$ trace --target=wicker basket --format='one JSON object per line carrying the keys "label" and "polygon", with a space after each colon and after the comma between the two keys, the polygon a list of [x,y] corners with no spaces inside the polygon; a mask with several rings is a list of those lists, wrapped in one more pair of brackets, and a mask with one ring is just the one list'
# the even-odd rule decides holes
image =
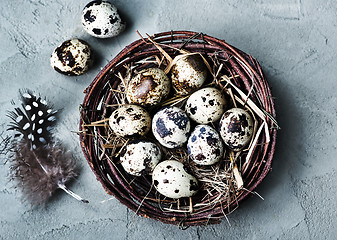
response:
{"label": "wicker basket", "polygon": [[[120,53],[103,68],[85,91],[85,96],[81,110],[80,133],[80,141],[85,156],[90,166],[108,194],[115,196],[122,203],[139,215],[166,223],[184,226],[202,225],[219,223],[224,216],[237,208],[239,203],[252,193],[270,171],[275,145],[277,125],[275,121],[275,113],[273,100],[269,86],[263,75],[261,68],[256,59],[226,43],[226,42],[204,34],[186,31],[173,31],[156,34],[148,38],[141,38],[123,49]],[[205,197],[202,192],[191,198],[178,201],[167,199],[158,200],[158,193],[151,183],[151,176],[134,177],[125,173],[116,159],[111,158],[109,151],[104,145],[104,140],[99,137],[107,129],[102,125],[93,126],[89,124],[108,118],[111,113],[110,105],[114,102],[114,92],[110,89],[116,89],[121,81],[118,75],[126,76],[127,66],[131,66],[136,69],[147,67],[152,64],[140,61],[156,55],[162,60],[164,51],[172,57],[179,55],[179,48],[192,53],[197,52],[210,61],[210,71],[217,71],[213,65],[221,66],[221,72],[225,73],[232,79],[230,86],[243,103],[259,109],[256,115],[257,127],[255,133],[255,142],[250,152],[244,152],[241,157],[242,165],[238,164],[244,184],[244,188],[237,190],[234,197],[224,199],[220,198],[213,204],[205,204],[217,198],[217,195]],[[179,211],[184,205],[188,206],[192,203],[199,206],[186,211]],[[172,207],[173,211],[164,211],[168,208]]]}

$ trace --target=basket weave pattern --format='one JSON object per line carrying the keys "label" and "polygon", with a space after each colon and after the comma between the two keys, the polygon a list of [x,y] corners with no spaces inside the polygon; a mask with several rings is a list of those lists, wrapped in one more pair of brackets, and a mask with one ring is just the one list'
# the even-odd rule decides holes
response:
{"label": "basket weave pattern", "polygon": [[[125,173],[116,161],[109,156],[109,150],[102,147],[103,141],[92,133],[93,129],[82,125],[108,118],[111,111],[106,105],[114,103],[113,93],[110,89],[116,89],[120,83],[120,79],[116,77],[116,73],[126,74],[125,65],[132,65],[136,68],[146,68],[147,64],[137,65],[139,61],[155,55],[161,58],[161,53],[156,46],[145,39],[139,39],[123,49],[120,53],[103,68],[86,90],[86,94],[81,108],[80,137],[81,147],[89,164],[106,191],[139,215],[171,224],[189,226],[219,223],[225,214],[229,213],[258,186],[270,170],[275,146],[276,131],[270,118],[266,117],[266,122],[271,140],[266,144],[266,132],[262,131],[255,146],[250,158],[241,170],[245,190],[238,191],[235,197],[228,202],[228,199],[220,200],[217,204],[197,209],[190,213],[175,211],[162,211],[166,201],[158,202],[158,194],[152,185],[151,177],[145,176],[135,178]],[[184,49],[190,52],[198,52],[207,58],[216,56],[216,61],[223,66],[224,71],[231,76],[239,75],[231,81],[246,94],[250,93],[253,85],[255,94],[249,96],[252,101],[275,119],[275,109],[269,86],[263,75],[261,68],[256,59],[221,40],[202,34],[185,31],[174,31],[156,34],[151,37],[156,43],[166,45],[160,45],[172,58],[180,53],[175,49]],[[192,198],[193,203],[202,203],[210,200],[197,195]],[[96,127],[96,131],[103,134],[105,127]],[[257,118],[259,125],[263,123],[261,119]]]}

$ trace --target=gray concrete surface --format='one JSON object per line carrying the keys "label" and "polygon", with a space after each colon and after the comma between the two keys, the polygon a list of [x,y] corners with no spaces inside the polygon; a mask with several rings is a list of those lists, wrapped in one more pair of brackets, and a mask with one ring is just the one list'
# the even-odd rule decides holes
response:
{"label": "gray concrete surface", "polygon": [[[206,1],[154,0],[148,1],[124,0],[114,1],[126,18],[129,25],[126,32],[120,36],[109,40],[96,39],[85,33],[81,26],[80,19],[81,10],[88,1],[46,0],[0,0],[0,133],[6,129],[6,111],[12,109],[11,99],[17,99],[18,88],[29,88],[47,96],[57,108],[63,108],[57,128],[57,135],[73,153],[82,168],[81,174],[70,188],[91,201],[89,205],[82,204],[59,192],[45,208],[34,210],[20,201],[20,194],[8,181],[8,166],[1,158],[0,171],[0,239],[336,239],[337,195],[336,187],[337,175],[336,146],[337,100],[336,96],[337,10],[337,1],[295,0],[249,0]],[[226,221],[219,225],[204,227],[195,227],[182,231],[175,227],[136,216],[115,199],[103,202],[109,198],[95,178],[81,152],[77,135],[70,132],[77,129],[79,117],[78,107],[84,96],[82,92],[89,84],[100,69],[126,45],[139,37],[134,30],[151,34],[172,29],[193,30],[220,38],[253,55],[259,60],[272,87],[276,101],[279,123],[282,128],[279,133],[272,172],[258,188],[258,192],[265,200],[254,197],[243,203],[238,210],[229,216],[230,227]],[[56,73],[49,65],[49,57],[54,47],[63,41],[73,37],[82,38],[92,45],[100,60],[87,74],[77,77],[69,77]]]}

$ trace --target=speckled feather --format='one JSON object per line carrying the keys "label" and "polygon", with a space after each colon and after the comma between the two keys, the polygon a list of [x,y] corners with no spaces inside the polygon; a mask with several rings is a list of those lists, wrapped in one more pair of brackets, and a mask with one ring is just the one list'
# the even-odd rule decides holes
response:
{"label": "speckled feather", "polygon": [[54,140],[52,130],[55,123],[57,111],[53,110],[51,106],[46,101],[32,93],[30,90],[20,91],[22,103],[20,107],[16,107],[15,110],[8,113],[8,117],[12,120],[9,125],[9,130],[14,130],[15,134],[11,143],[12,153],[10,157],[10,173],[11,179],[15,181],[16,187],[22,190],[24,200],[29,202],[33,205],[40,205],[46,202],[52,195],[55,190],[60,188],[80,201],[87,202],[69,190],[64,184],[77,176],[76,165],[69,152],[64,149],[60,143]]}
{"label": "speckled feather", "polygon": [[56,119],[56,115],[57,111],[53,110],[48,104],[45,100],[40,97],[35,96],[32,92],[27,90],[28,91],[20,91],[21,102],[22,101],[21,107],[16,107],[14,111],[8,113],[8,115],[12,121],[9,125],[9,130],[14,130],[17,132],[16,137],[21,137],[27,141],[27,143],[30,143],[32,149],[35,149],[44,145],[52,140],[52,130]]}

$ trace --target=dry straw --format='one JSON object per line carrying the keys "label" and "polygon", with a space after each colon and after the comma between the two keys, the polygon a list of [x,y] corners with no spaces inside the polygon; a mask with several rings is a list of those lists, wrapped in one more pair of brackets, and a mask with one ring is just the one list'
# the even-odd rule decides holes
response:
{"label": "dry straw", "polygon": [[[81,107],[80,136],[81,145],[87,161],[108,194],[114,195],[118,200],[139,215],[183,227],[219,223],[228,214],[235,210],[241,201],[251,195],[270,170],[275,146],[277,124],[275,120],[275,111],[270,89],[263,75],[261,68],[256,59],[221,40],[199,33],[183,31],[174,31],[156,34],[145,38],[140,35],[140,39],[134,42],[125,48],[112,60],[104,67],[85,91],[85,98]],[[116,136],[109,129],[107,120],[114,109],[121,105],[126,103],[124,90],[130,78],[136,73],[145,68],[152,67],[159,67],[169,74],[171,68],[180,57],[198,53],[204,61],[210,73],[207,85],[222,89],[233,107],[240,107],[249,111],[254,118],[254,134],[248,147],[239,152],[225,151],[223,161],[211,166],[198,166],[189,159],[186,148],[172,149],[161,148],[166,159],[173,159],[184,163],[199,181],[202,189],[195,196],[178,200],[166,198],[159,194],[152,185],[151,176],[134,177],[126,173],[119,163],[119,154],[129,139]],[[152,114],[162,106],[172,105],[182,107],[189,96],[177,96],[172,94],[169,98],[155,108],[149,110]]]}

